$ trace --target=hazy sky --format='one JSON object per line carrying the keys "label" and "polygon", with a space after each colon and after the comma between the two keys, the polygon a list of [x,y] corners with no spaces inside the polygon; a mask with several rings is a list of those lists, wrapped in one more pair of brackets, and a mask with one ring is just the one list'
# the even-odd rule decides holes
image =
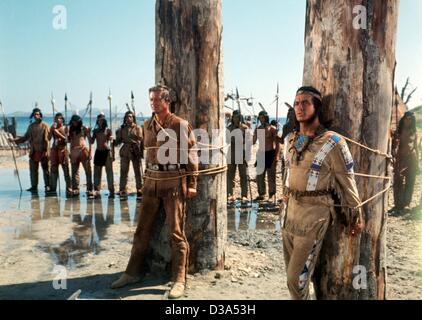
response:
{"label": "hazy sky", "polygon": [[[154,84],[155,14],[155,0],[123,0],[119,1],[87,0],[0,0],[0,97],[8,112],[19,111],[30,111],[36,100],[48,112],[50,108],[50,93],[54,92],[58,104],[63,107],[64,92],[67,92],[74,108],[84,109],[89,99],[89,91],[94,91],[94,108],[108,108],[107,95],[110,87],[114,96],[113,104],[123,110],[124,104],[130,100],[130,91],[135,90],[137,109],[149,115],[147,88]],[[295,91],[302,81],[304,49],[305,0],[223,0],[225,86],[228,93],[238,85],[241,95],[252,95],[267,107],[271,114],[275,114],[275,105],[267,106],[274,100],[277,82],[279,81],[282,101],[292,102]],[[401,6],[397,50],[397,68],[396,81],[399,88],[404,84],[406,77],[410,75],[412,85],[419,88],[411,103],[412,107],[422,104],[422,43],[421,38],[422,0],[401,0]],[[53,28],[53,21],[57,15],[52,10],[57,5],[64,5],[67,10],[67,30],[57,30]]]}

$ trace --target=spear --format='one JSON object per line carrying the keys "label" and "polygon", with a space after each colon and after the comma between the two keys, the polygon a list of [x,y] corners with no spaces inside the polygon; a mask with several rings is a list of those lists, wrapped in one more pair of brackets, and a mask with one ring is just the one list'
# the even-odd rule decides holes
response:
{"label": "spear", "polygon": [[279,118],[279,83],[277,83],[277,87],[276,102],[276,127],[278,131],[279,128],[279,122],[278,124]]}
{"label": "spear", "polygon": [[[279,128],[279,84],[277,81],[277,85],[276,102],[276,128],[278,134]],[[276,206],[278,202],[277,197],[277,192],[274,197],[274,203]],[[275,156],[278,158],[278,155]],[[278,142],[277,143],[278,145]]]}
{"label": "spear", "polygon": [[131,104],[132,110],[135,116],[136,116],[135,101],[135,99],[133,91],[131,91]]}
{"label": "spear", "polygon": [[294,109],[293,106],[292,107],[289,103],[285,102],[285,105],[290,109]]}
{"label": "spear", "polygon": [[65,125],[67,122],[67,106],[68,100],[67,93],[65,93],[65,99],[64,97],[65,103]]}
{"label": "spear", "polygon": [[[21,194],[23,190],[20,177],[18,168],[15,155],[14,150],[12,143],[8,140],[11,150],[14,162],[17,175],[20,188],[21,192]],[[8,130],[7,119],[5,113],[4,108],[1,101],[0,100],[0,105],[2,112],[3,117],[5,126],[5,130],[7,134],[9,134]]]}
{"label": "spear", "polygon": [[[109,94],[108,98],[109,102],[109,109],[110,127],[111,132],[113,135],[113,126],[112,109],[112,97],[111,90],[109,90]],[[115,159],[115,155],[114,142],[112,141],[111,140],[110,144],[112,160],[113,162]]]}
{"label": "spear", "polygon": [[263,103],[259,103],[260,108],[261,106],[262,111],[266,112],[266,111],[263,105],[261,104]]}
{"label": "spear", "polygon": [[[142,161],[143,155],[143,145],[141,142],[141,146],[140,144],[139,148],[141,152],[141,156],[139,160],[140,164],[141,177],[141,181],[143,181],[143,165]],[[131,98],[132,110],[134,114],[135,118],[136,117],[135,100],[134,94],[132,90],[131,93]]]}
{"label": "spear", "polygon": [[89,157],[91,160],[92,146],[90,139],[92,124],[92,103],[93,97],[92,90],[90,94],[90,99],[88,104],[89,110],[90,125],[89,134],[89,138],[88,136],[89,142]]}
{"label": "spear", "polygon": [[241,110],[240,97],[239,92],[237,86],[236,88],[236,101],[238,105],[238,109],[240,114],[242,113]]}
{"label": "spear", "polygon": [[[55,122],[55,112],[56,114],[55,105],[55,101],[53,93],[51,93],[51,102],[53,114],[53,122]],[[59,170],[57,171],[58,175],[58,181],[59,195],[61,191],[60,180],[60,175]],[[55,140],[56,139],[54,134],[53,133],[54,142]]]}
{"label": "spear", "polygon": [[53,114],[53,119],[55,116],[56,111],[55,108],[55,101],[53,93],[51,93],[51,102]]}

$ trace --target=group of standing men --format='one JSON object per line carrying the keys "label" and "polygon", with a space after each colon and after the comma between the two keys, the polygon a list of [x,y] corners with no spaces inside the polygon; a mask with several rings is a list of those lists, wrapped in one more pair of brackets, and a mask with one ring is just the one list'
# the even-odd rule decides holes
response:
{"label": "group of standing men", "polygon": [[[251,160],[246,151],[252,149],[245,146],[249,141],[254,145],[259,141],[259,147],[257,151],[256,162],[255,166],[258,170],[258,164],[264,166],[256,173],[256,181],[258,189],[258,196],[254,201],[261,201],[268,200],[274,203],[276,194],[276,181],[277,167],[281,160],[281,145],[283,141],[278,135],[278,131],[277,124],[270,124],[268,113],[264,111],[260,112],[258,116],[260,124],[254,131],[250,140],[246,135],[251,132],[251,126],[246,124],[240,112],[236,110],[233,113],[230,124],[227,131],[232,135],[228,138],[230,144],[229,151],[227,179],[227,193],[229,202],[235,201],[235,197],[233,193],[235,176],[237,167],[239,171],[241,191],[241,201],[244,203],[248,201],[248,194],[250,186],[250,180],[251,172],[248,172],[248,162]],[[237,161],[236,154],[238,141],[232,133],[236,130],[240,130],[243,136],[242,157],[242,161]],[[268,184],[268,199],[267,196],[267,190],[265,178],[267,176]],[[261,134],[257,135],[260,130]]]}
{"label": "group of standing men", "polygon": [[[57,187],[59,179],[59,167],[62,167],[66,188],[66,196],[71,197],[77,197],[80,193],[80,178],[79,171],[81,164],[84,169],[86,177],[86,190],[89,197],[99,197],[101,189],[101,180],[103,168],[105,168],[110,199],[115,196],[113,169],[114,153],[114,147],[123,144],[120,150],[121,165],[120,174],[120,197],[124,199],[127,195],[127,180],[130,163],[132,162],[135,174],[137,193],[138,198],[142,197],[142,186],[141,163],[143,132],[141,127],[136,124],[136,115],[129,111],[125,115],[123,124],[116,132],[116,138],[108,125],[107,120],[103,114],[98,115],[94,130],[83,125],[83,119],[78,115],[73,115],[67,126],[62,113],[57,113],[54,118],[54,123],[50,126],[43,121],[43,114],[39,108],[34,108],[30,118],[32,122],[29,126],[24,136],[10,141],[20,144],[28,141],[30,146],[29,158],[31,187],[27,191],[34,193],[38,193],[38,172],[40,164],[42,168],[46,195],[51,196],[57,195]],[[92,178],[91,153],[91,146],[97,143],[94,159],[94,173]]]}

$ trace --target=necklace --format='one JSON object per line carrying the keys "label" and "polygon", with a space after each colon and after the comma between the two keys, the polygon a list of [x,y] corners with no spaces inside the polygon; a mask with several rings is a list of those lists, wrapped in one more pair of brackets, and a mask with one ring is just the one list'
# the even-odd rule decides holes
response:
{"label": "necklace", "polygon": [[303,134],[297,134],[296,138],[295,138],[293,146],[294,147],[296,158],[295,156],[296,163],[297,163],[302,160],[303,160],[303,154],[307,149],[312,140],[313,139],[308,136]]}

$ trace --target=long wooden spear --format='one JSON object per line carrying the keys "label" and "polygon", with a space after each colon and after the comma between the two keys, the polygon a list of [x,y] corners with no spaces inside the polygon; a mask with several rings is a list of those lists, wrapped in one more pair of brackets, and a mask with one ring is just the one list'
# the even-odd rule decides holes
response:
{"label": "long wooden spear", "polygon": [[278,132],[279,126],[279,83],[277,83],[277,87],[276,102],[276,128]]}
{"label": "long wooden spear", "polygon": [[[13,145],[8,139],[8,142],[10,146],[14,162],[17,175],[21,193],[22,193],[23,190],[21,181],[18,168],[16,159],[14,151]],[[1,108],[4,121],[5,132],[8,134],[9,134],[8,129],[7,119],[5,113],[3,105],[1,101],[0,102],[0,106]]]}
{"label": "long wooden spear", "polygon": [[133,91],[131,91],[131,107],[135,117],[136,117],[136,112],[135,103],[135,99]]}
{"label": "long wooden spear", "polygon": [[[53,124],[55,121],[56,110],[55,105],[55,101],[53,93],[51,95],[51,100],[53,115]],[[58,169],[57,174],[58,185],[59,191],[59,195],[61,195],[61,191],[60,176],[60,172]],[[56,138],[54,133],[53,132],[53,136],[54,142]],[[60,167],[56,168],[59,169],[59,168]]]}
{"label": "long wooden spear", "polygon": [[[141,154],[140,162],[141,180],[142,182],[143,180],[143,165],[142,161],[143,155],[143,141],[140,146],[139,146]],[[133,91],[131,91],[131,98],[132,110],[134,114],[135,118],[136,116],[135,99],[135,97]]]}
{"label": "long wooden spear", "polygon": [[238,107],[239,113],[242,114],[240,99],[239,91],[237,87],[236,88],[236,100]]}
{"label": "long wooden spear", "polygon": [[66,126],[67,124],[67,111],[68,107],[67,109],[68,100],[67,93],[65,93],[65,99],[64,97],[65,103],[65,118],[64,120]]}
{"label": "long wooden spear", "polygon": [[[113,136],[113,125],[112,108],[112,99],[111,88],[109,91],[108,101],[109,99],[109,111],[110,125],[110,129]],[[112,160],[113,161],[115,160],[115,156],[114,141],[111,141],[110,144]]]}
{"label": "long wooden spear", "polygon": [[92,155],[91,156],[92,151],[92,145],[90,140],[92,125],[92,113],[93,95],[91,91],[90,95],[90,99],[88,104],[89,108],[89,110],[90,126],[88,138],[89,142],[89,158],[91,161]]}

